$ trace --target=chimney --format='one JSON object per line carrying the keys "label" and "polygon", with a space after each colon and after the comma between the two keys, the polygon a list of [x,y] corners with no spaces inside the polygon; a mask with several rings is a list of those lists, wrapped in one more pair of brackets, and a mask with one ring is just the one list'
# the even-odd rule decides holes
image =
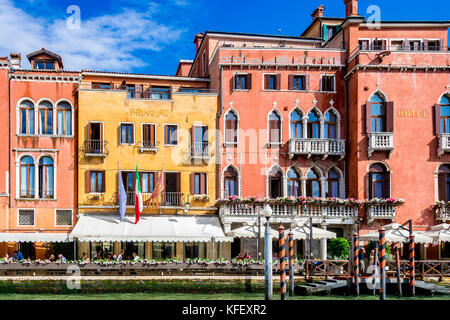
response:
{"label": "chimney", "polygon": [[313,13],[311,14],[313,21],[317,18],[319,17],[323,17],[323,15],[325,8],[323,5],[320,5],[319,7],[315,9]]}
{"label": "chimney", "polygon": [[358,16],[358,0],[344,0],[344,1],[346,8],[346,17],[354,16]]}
{"label": "chimney", "polygon": [[205,36],[201,33],[198,33],[195,37],[193,43],[197,44],[196,45],[196,50],[198,51],[199,48],[202,41],[204,37]]}
{"label": "chimney", "polygon": [[13,69],[21,69],[21,54],[19,53],[10,53],[11,62],[10,60],[10,62]]}

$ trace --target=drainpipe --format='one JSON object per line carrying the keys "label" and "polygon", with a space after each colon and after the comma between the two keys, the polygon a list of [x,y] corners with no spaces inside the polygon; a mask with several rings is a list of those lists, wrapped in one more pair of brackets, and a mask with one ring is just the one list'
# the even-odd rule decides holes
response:
{"label": "drainpipe", "polygon": [[219,171],[220,165],[219,163],[220,159],[220,147],[219,143],[220,139],[219,129],[220,123],[220,119],[223,113],[223,66],[220,66],[220,104],[216,119],[216,131],[217,135],[216,140],[216,198],[217,200],[220,196],[221,185],[220,184],[220,175]]}
{"label": "drainpipe", "polygon": [[[9,178],[8,187],[9,199],[8,204],[9,202],[7,216],[9,216],[9,209],[11,206],[11,79],[8,73],[8,130],[8,180]],[[7,224],[6,228],[8,229],[9,226]]]}

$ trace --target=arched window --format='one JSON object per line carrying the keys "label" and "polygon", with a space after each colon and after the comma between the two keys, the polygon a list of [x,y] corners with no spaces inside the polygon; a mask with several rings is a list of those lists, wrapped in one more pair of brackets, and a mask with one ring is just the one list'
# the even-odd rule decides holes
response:
{"label": "arched window", "polygon": [[443,95],[439,102],[440,106],[440,127],[441,133],[450,133],[450,97],[447,95]]}
{"label": "arched window", "polygon": [[332,111],[330,110],[325,114],[324,133],[324,137],[328,139],[337,139],[337,118],[336,114]]}
{"label": "arched window", "polygon": [[53,107],[51,103],[47,101],[44,101],[39,104],[39,133],[42,134],[52,134],[53,132]]}
{"label": "arched window", "polygon": [[307,175],[306,184],[306,196],[313,197],[320,197],[321,195],[321,186],[319,178],[319,175],[316,169],[313,168],[308,171]]}
{"label": "arched window", "polygon": [[60,102],[57,106],[57,129],[58,135],[71,135],[72,133],[72,129],[71,127],[72,121],[71,113],[72,115],[70,103],[65,102]]}
{"label": "arched window", "polygon": [[238,131],[238,122],[236,114],[232,111],[230,111],[226,114],[225,119],[225,143],[229,143],[236,144],[238,141],[237,133]]}
{"label": "arched window", "polygon": [[275,167],[270,171],[269,176],[269,197],[274,199],[283,196],[283,190],[282,185],[283,187],[282,178],[282,174],[280,170]]}
{"label": "arched window", "polygon": [[280,143],[281,141],[281,120],[279,115],[274,111],[270,113],[269,118],[268,124],[269,126],[269,143]]}
{"label": "arched window", "polygon": [[371,131],[374,132],[386,132],[386,103],[384,99],[379,93],[375,93],[371,98],[370,100],[371,104]]}
{"label": "arched window", "polygon": [[20,134],[34,134],[35,132],[35,128],[34,106],[32,102],[27,100],[21,103],[20,108]]}
{"label": "arched window", "polygon": [[35,194],[35,169],[34,162],[33,158],[29,156],[26,156],[21,159],[20,164],[20,198],[34,198]]}
{"label": "arched window", "polygon": [[238,196],[238,175],[234,168],[230,166],[225,170],[224,175],[224,190],[225,196]]}
{"label": "arched window", "polygon": [[336,168],[331,168],[333,169],[330,169],[327,175],[327,197],[339,197],[339,191],[340,187],[339,182],[340,178],[339,173],[334,169]]}
{"label": "arched window", "polygon": [[320,117],[316,110],[312,110],[309,114],[308,116],[307,129],[308,138],[320,138]]}
{"label": "arched window", "polygon": [[300,176],[296,170],[292,168],[287,172],[287,190],[288,196],[292,196],[297,197],[301,196],[301,183]]}
{"label": "arched window", "polygon": [[439,200],[443,201],[448,202],[450,201],[450,165],[446,164],[444,164],[439,167],[438,180],[438,192]]}
{"label": "arched window", "polygon": [[297,110],[295,110],[291,113],[290,118],[290,138],[302,138],[303,134],[303,130],[302,117],[301,113]]}
{"label": "arched window", "polygon": [[376,163],[371,165],[369,169],[369,199],[376,198],[390,198],[390,174],[387,170],[384,165]]}
{"label": "arched window", "polygon": [[42,157],[39,162],[39,198],[53,198],[54,194],[54,163],[51,157]]}

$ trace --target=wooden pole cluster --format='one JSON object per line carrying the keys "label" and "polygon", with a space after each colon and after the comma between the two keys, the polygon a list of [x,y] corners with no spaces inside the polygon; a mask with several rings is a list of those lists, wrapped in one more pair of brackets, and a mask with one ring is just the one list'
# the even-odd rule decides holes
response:
{"label": "wooden pole cluster", "polygon": [[289,279],[290,283],[289,290],[289,296],[293,296],[294,288],[294,251],[293,246],[294,248],[294,242],[293,235],[292,231],[288,233],[289,245]]}
{"label": "wooden pole cluster", "polygon": [[279,234],[279,248],[280,270],[280,282],[281,296],[281,300],[285,300],[286,298],[286,263],[285,259],[286,255],[285,250],[285,240],[284,233],[285,229],[281,223],[278,230]]}
{"label": "wooden pole cluster", "polygon": [[355,281],[356,295],[358,296],[360,292],[359,287],[359,241],[358,234],[355,232],[353,236],[354,248],[354,277]]}
{"label": "wooden pole cluster", "polygon": [[402,283],[401,274],[400,261],[399,250],[399,246],[398,242],[395,246],[396,265],[397,273],[397,287],[399,296],[402,296]]}
{"label": "wooden pole cluster", "polygon": [[385,274],[386,259],[385,254],[385,229],[382,227],[379,231],[379,252],[380,258],[379,256],[380,262],[380,273],[381,277],[380,290],[380,300],[385,300],[386,298]]}

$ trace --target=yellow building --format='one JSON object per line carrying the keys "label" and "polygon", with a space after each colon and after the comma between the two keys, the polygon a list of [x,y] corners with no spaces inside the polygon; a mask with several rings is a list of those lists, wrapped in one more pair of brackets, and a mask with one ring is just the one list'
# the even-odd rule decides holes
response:
{"label": "yellow building", "polygon": [[[229,251],[229,238],[225,237],[217,217],[214,203],[216,196],[216,150],[215,141],[216,117],[218,98],[217,93],[207,88],[208,79],[182,77],[108,73],[104,72],[84,72],[78,95],[78,204],[80,218],[72,234],[77,241],[78,255],[117,254],[124,249],[126,258],[134,252],[142,258],[157,259],[173,256],[181,258],[216,258]],[[118,201],[119,165],[123,183],[127,193],[127,208],[125,220],[120,223]],[[135,215],[136,165],[139,169],[139,177],[144,205],[144,209],[139,222],[135,225]],[[149,200],[159,180],[165,188],[155,200]]]}

